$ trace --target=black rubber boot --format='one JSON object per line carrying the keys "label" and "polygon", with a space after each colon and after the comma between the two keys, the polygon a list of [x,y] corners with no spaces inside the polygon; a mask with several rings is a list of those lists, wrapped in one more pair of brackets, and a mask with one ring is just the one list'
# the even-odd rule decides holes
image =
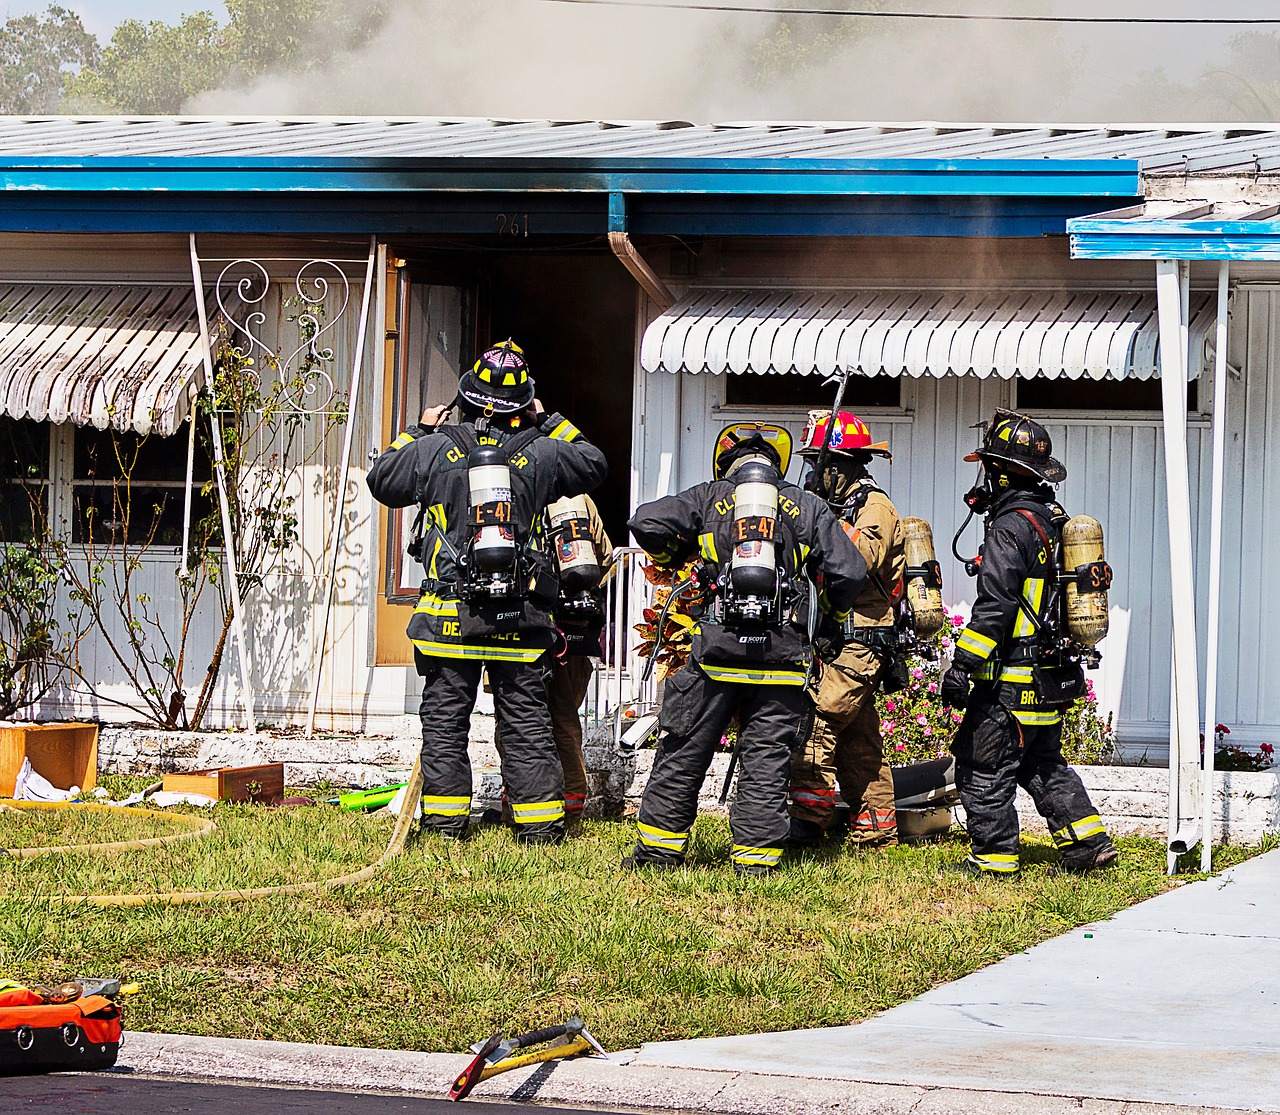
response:
{"label": "black rubber boot", "polygon": [[733,868],[735,876],[744,876],[761,877],[771,875],[778,869],[776,867],[768,866],[762,864],[740,863],[734,863]]}
{"label": "black rubber boot", "polygon": [[789,833],[783,842],[785,846],[793,848],[813,848],[819,846],[825,841],[826,831],[814,821],[792,817],[790,821]]}
{"label": "black rubber boot", "polygon": [[667,860],[638,858],[633,855],[628,855],[621,860],[620,866],[622,870],[632,872],[643,872],[647,871],[662,872],[679,870],[685,865],[681,862]]}
{"label": "black rubber boot", "polygon": [[1119,856],[1119,850],[1108,839],[1097,845],[1082,845],[1064,852],[1058,865],[1060,870],[1074,874],[1084,874],[1109,867],[1116,862]]}

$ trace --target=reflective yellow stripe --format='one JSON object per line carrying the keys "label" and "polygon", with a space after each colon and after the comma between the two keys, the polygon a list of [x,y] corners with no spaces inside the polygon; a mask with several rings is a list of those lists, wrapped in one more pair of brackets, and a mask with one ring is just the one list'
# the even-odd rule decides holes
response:
{"label": "reflective yellow stripe", "polygon": [[689,832],[678,833],[660,829],[637,821],[638,836],[641,843],[646,846],[679,853],[684,853],[689,837]]}
{"label": "reflective yellow stripe", "polygon": [[470,796],[432,796],[424,795],[422,799],[423,813],[438,816],[463,816],[469,814],[471,800]]}
{"label": "reflective yellow stripe", "polygon": [[551,438],[560,440],[571,441],[581,436],[580,431],[568,420],[564,418],[551,432],[548,436]]}
{"label": "reflective yellow stripe", "polygon": [[406,432],[399,435],[390,445],[389,451],[398,450],[412,443],[416,439],[410,434]]}
{"label": "reflective yellow stripe", "polygon": [[834,621],[842,623],[847,619],[850,613],[850,609],[841,610],[837,610],[833,608],[824,589],[819,595],[819,604],[823,611],[827,613]]}
{"label": "reflective yellow stripe", "polygon": [[709,532],[699,535],[698,541],[700,551],[703,557],[712,562],[719,563],[719,560],[713,534]]}
{"label": "reflective yellow stripe", "polygon": [[415,639],[411,642],[423,655],[431,657],[457,658],[502,661],[527,664],[535,662],[545,651],[541,648],[513,648],[456,643],[445,643]]}
{"label": "reflective yellow stripe", "polygon": [[423,594],[414,609],[414,613],[435,616],[445,616],[458,617],[458,601],[446,600],[433,594]]}
{"label": "reflective yellow stripe", "polygon": [[759,848],[737,845],[733,845],[731,852],[731,862],[738,863],[760,864],[768,866],[774,866],[779,862],[782,852],[782,848]]}
{"label": "reflective yellow stripe", "polygon": [[990,659],[985,662],[974,672],[973,676],[976,680],[983,681],[993,681],[996,679],[997,667],[997,663],[995,659]]}
{"label": "reflective yellow stripe", "polygon": [[434,580],[440,580],[437,565],[437,559],[442,547],[442,539],[438,536],[432,551],[428,567],[428,575]]}
{"label": "reflective yellow stripe", "polygon": [[1105,833],[1105,828],[1099,816],[1094,814],[1082,818],[1069,824],[1065,827],[1052,834],[1055,845],[1061,846],[1081,841],[1093,836]]}
{"label": "reflective yellow stripe", "polygon": [[960,634],[956,642],[956,648],[972,654],[981,659],[986,659],[992,654],[996,647],[996,641],[969,627],[965,627]]}
{"label": "reflective yellow stripe", "polygon": [[1051,726],[1057,724],[1062,720],[1060,714],[1056,709],[1035,711],[1018,709],[1012,709],[1012,714],[1019,723],[1030,726]]}
{"label": "reflective yellow stripe", "polygon": [[[1023,584],[1023,596],[1030,603],[1035,615],[1039,616],[1044,594],[1045,580],[1041,578],[1028,578]],[[1032,618],[1028,615],[1025,606],[1019,609],[1013,630],[1014,637],[1026,637],[1036,634],[1036,628]]]}
{"label": "reflective yellow stripe", "polygon": [[701,661],[699,665],[711,680],[738,683],[787,685],[785,686],[803,686],[805,679],[804,671],[787,670],[782,667],[741,668],[707,664]]}
{"label": "reflective yellow stripe", "polygon": [[535,803],[510,803],[514,822],[520,824],[545,823],[563,819],[565,815],[564,801],[560,800]]}
{"label": "reflective yellow stripe", "polygon": [[972,853],[969,858],[970,862],[983,871],[995,873],[1013,873],[1019,871],[1019,858],[1017,854],[1006,854],[994,853],[982,854]]}
{"label": "reflective yellow stripe", "polygon": [[1032,683],[1032,667],[1016,667],[1010,666],[1004,668],[999,675],[999,681],[1028,685]]}

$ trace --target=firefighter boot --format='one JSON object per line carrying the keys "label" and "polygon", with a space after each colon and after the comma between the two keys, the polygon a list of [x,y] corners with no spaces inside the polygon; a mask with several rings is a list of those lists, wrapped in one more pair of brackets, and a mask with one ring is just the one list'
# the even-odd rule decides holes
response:
{"label": "firefighter boot", "polygon": [[790,826],[788,835],[784,841],[785,846],[797,849],[806,849],[818,847],[824,842],[826,835],[824,828],[817,822],[793,816],[790,820]]}
{"label": "firefighter boot", "polygon": [[1061,871],[1076,874],[1084,874],[1109,867],[1115,863],[1119,856],[1119,851],[1109,839],[1104,838],[1104,842],[1097,844],[1081,844],[1063,853],[1058,866]]}

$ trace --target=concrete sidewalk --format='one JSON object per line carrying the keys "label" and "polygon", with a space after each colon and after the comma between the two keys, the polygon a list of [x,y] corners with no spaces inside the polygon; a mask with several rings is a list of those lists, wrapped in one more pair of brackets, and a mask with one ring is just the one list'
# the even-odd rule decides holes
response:
{"label": "concrete sidewalk", "polygon": [[[717,1115],[1069,1115],[1171,1115],[1175,1112],[1248,1110],[1280,1113],[1280,857],[1278,850],[1031,949],[858,1025],[808,1031],[652,1044],[602,1060],[577,1060],[506,1074],[479,1086],[476,1096],[539,1103],[708,1112]],[[121,1053],[121,1068],[145,1074],[440,1095],[469,1058],[459,1056],[132,1033]]]}

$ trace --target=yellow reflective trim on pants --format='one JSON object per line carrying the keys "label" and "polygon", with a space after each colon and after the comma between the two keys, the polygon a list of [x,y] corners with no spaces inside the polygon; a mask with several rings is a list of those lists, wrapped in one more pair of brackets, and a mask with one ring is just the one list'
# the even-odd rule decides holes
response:
{"label": "yellow reflective trim on pants", "polygon": [[414,442],[415,438],[410,434],[406,432],[399,435],[391,444],[389,448],[390,451],[398,450]]}
{"label": "yellow reflective trim on pants", "polygon": [[705,559],[718,564],[719,560],[715,543],[714,536],[710,531],[699,535],[698,542],[700,552]]}
{"label": "yellow reflective trim on pants", "polygon": [[548,436],[551,438],[560,440],[571,441],[581,436],[580,431],[568,420],[564,418],[551,432]]}
{"label": "yellow reflective trim on pants", "polygon": [[982,659],[987,659],[992,654],[996,647],[996,641],[970,628],[966,627],[961,632],[956,641],[956,649],[966,651]]}
{"label": "yellow reflective trim on pants", "polygon": [[[1024,581],[1023,590],[1024,599],[1029,602],[1035,615],[1039,617],[1046,581],[1041,578],[1029,578]],[[1013,630],[1013,637],[1026,637],[1036,634],[1036,627],[1024,604],[1018,611]]]}
{"label": "yellow reflective trim on pants", "polygon": [[770,667],[744,668],[711,665],[700,661],[699,666],[708,677],[716,681],[753,684],[770,684],[790,686],[803,686],[805,681],[804,672]]}
{"label": "yellow reflective trim on pants", "polygon": [[513,819],[516,824],[528,824],[552,822],[564,819],[565,815],[564,800],[534,803],[510,803]]}
{"label": "yellow reflective trim on pants", "polygon": [[733,845],[731,852],[731,862],[738,863],[760,864],[767,866],[776,866],[780,859],[782,852],[782,848],[756,848],[747,846]]}
{"label": "yellow reflective trim on pants", "polygon": [[637,821],[638,836],[641,843],[646,846],[683,854],[685,850],[689,836],[689,832],[677,833],[651,826]]}
{"label": "yellow reflective trim on pants", "polygon": [[424,813],[436,816],[465,816],[470,814],[471,796],[434,796],[424,795],[422,799],[422,808]]}
{"label": "yellow reflective trim on pants", "polygon": [[1061,714],[1056,710],[1035,711],[1018,709],[1011,709],[1011,714],[1021,724],[1034,727],[1052,726],[1061,722]]}
{"label": "yellow reflective trim on pants", "polygon": [[1016,854],[989,853],[985,854],[971,853],[969,860],[981,870],[994,873],[1013,873],[1019,871],[1019,856]]}
{"label": "yellow reflective trim on pants", "polygon": [[416,649],[425,656],[461,659],[473,659],[499,661],[530,665],[544,654],[544,650],[540,648],[507,648],[469,645],[458,643],[446,643],[415,639],[411,641]]}
{"label": "yellow reflective trim on pants", "polygon": [[432,594],[424,594],[414,609],[415,614],[454,617],[458,617],[458,601],[454,600],[450,601]]}
{"label": "yellow reflective trim on pants", "polygon": [[1070,823],[1065,827],[1052,834],[1055,845],[1059,846],[1082,841],[1096,835],[1105,834],[1105,828],[1099,816],[1094,814]]}

